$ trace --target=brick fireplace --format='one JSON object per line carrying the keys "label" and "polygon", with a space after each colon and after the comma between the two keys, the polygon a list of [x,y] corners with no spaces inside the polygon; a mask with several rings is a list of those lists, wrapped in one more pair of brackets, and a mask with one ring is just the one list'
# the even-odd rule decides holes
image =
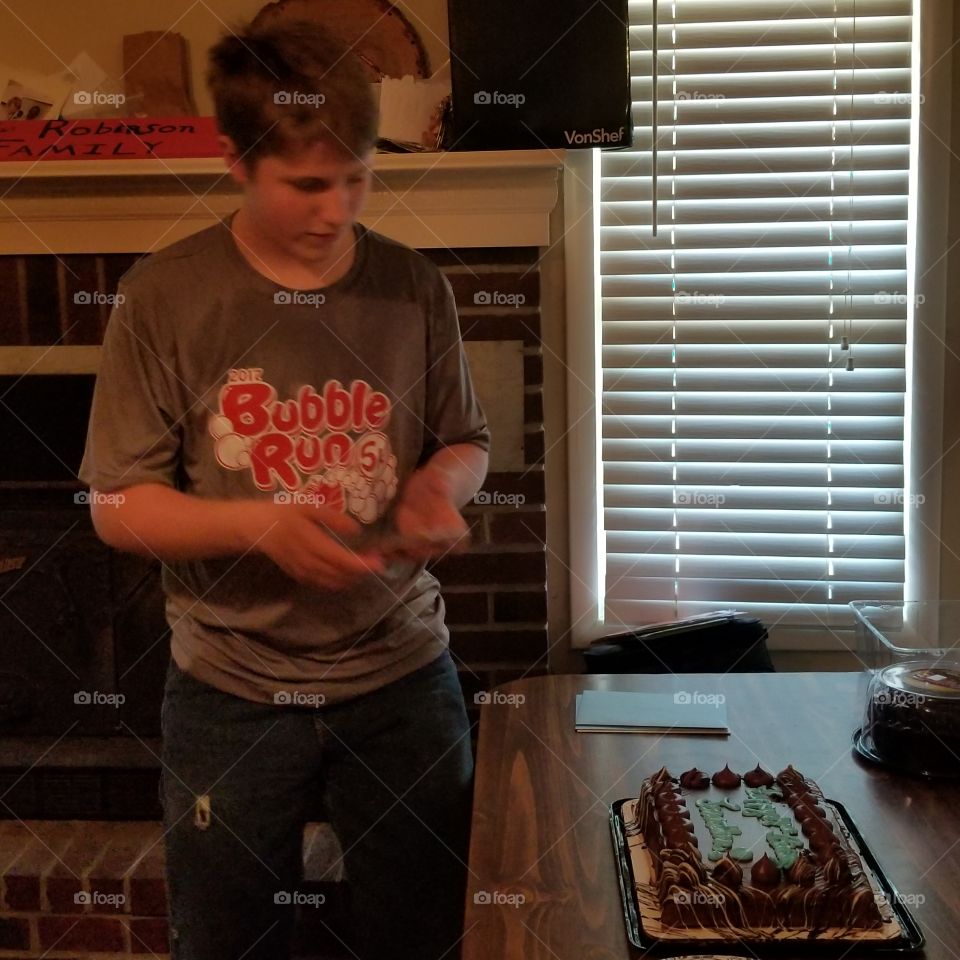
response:
{"label": "brick fireplace", "polygon": [[[212,161],[186,161],[147,169],[144,163],[41,164],[31,170],[0,169],[6,196],[0,221],[0,442],[8,452],[0,468],[0,624],[6,653],[0,667],[0,870],[4,898],[0,917],[0,956],[76,956],[72,951],[162,953],[166,938],[162,884],[162,838],[158,836],[159,706],[169,649],[156,564],[115,552],[96,540],[74,471],[79,464],[98,349],[117,279],[140,255],[202,228],[235,207],[238,198]],[[447,605],[452,647],[470,713],[475,721],[483,692],[513,678],[548,670],[541,257],[551,243],[551,214],[558,201],[560,160],[546,151],[511,154],[382,157],[363,223],[419,249],[436,262],[454,287],[470,362],[496,439],[484,496],[465,510],[474,535],[470,551],[435,565]],[[317,810],[304,846],[309,880],[322,885],[337,879],[336,850]],[[100,909],[88,896],[113,889],[125,894],[122,909]]]}

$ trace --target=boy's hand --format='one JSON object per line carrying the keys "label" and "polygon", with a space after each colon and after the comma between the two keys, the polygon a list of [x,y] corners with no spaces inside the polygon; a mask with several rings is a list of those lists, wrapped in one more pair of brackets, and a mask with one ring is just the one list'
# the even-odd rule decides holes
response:
{"label": "boy's hand", "polygon": [[445,469],[428,465],[412,473],[404,487],[395,514],[395,528],[405,544],[398,553],[419,560],[430,559],[467,548],[469,529],[453,500],[451,478]]}
{"label": "boy's hand", "polygon": [[385,570],[382,556],[375,550],[360,552],[349,547],[350,538],[360,538],[361,524],[338,511],[320,505],[261,502],[253,503],[251,512],[253,548],[265,554],[292,578],[320,589],[339,590],[346,589],[365,577],[382,574]]}

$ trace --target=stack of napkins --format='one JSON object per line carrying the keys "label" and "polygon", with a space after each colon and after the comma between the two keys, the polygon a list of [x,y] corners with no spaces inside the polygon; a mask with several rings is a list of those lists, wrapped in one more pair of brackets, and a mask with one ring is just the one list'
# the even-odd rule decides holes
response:
{"label": "stack of napkins", "polygon": [[726,707],[722,697],[685,693],[643,693],[588,690],[576,696],[576,730],[582,732],[637,732],[699,734],[728,734]]}

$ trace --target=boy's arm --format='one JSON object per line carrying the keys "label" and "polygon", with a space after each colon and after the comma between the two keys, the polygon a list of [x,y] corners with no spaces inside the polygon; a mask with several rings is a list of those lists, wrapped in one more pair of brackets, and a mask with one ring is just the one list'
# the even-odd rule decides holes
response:
{"label": "boy's arm", "polygon": [[350,538],[360,534],[360,525],[341,513],[316,505],[279,503],[261,499],[209,499],[182,493],[166,485],[145,483],[115,491],[110,499],[91,495],[92,520],[99,537],[115,548],[168,562],[256,552],[266,555],[293,578],[322,589],[343,589],[361,577],[383,571],[383,559],[376,553],[357,553],[348,546]]}
{"label": "boy's arm", "polygon": [[458,509],[471,500],[480,487],[486,474],[488,462],[488,452],[475,444],[461,443],[440,449],[422,466],[411,475],[404,487],[395,515],[396,528],[400,535],[428,541],[424,546],[405,550],[410,555],[425,559],[449,552],[466,536],[468,527]]}
{"label": "boy's arm", "polygon": [[468,443],[459,443],[440,449],[421,467],[415,472],[411,480],[415,477],[423,478],[429,485],[440,492],[458,509],[471,501],[482,485],[487,473],[489,458],[487,451],[476,444]]}
{"label": "boy's arm", "polygon": [[430,308],[423,455],[420,465],[405,482],[396,508],[395,523],[400,535],[428,541],[403,551],[422,559],[443,555],[458,545],[463,546],[469,528],[458,510],[471,500],[482,484],[487,472],[490,437],[485,417],[475,394],[460,335],[454,295],[449,282],[438,271]]}
{"label": "boy's arm", "polygon": [[144,483],[113,491],[107,496],[91,491],[91,514],[94,527],[100,539],[116,549],[166,561],[195,559],[241,553],[250,548],[247,536],[243,532],[245,508],[242,500],[223,501],[205,500],[182,493],[162,483]]}

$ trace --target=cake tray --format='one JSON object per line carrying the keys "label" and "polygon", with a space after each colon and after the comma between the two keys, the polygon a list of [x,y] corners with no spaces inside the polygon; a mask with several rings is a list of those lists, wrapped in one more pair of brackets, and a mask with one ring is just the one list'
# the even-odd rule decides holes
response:
{"label": "cake tray", "polygon": [[821,802],[830,806],[854,841],[865,866],[884,894],[902,931],[902,936],[895,939],[866,941],[847,938],[821,939],[811,937],[780,940],[730,940],[672,937],[668,939],[655,937],[644,932],[636,892],[636,885],[623,812],[624,805],[634,802],[635,798],[626,798],[613,803],[610,808],[610,822],[615,858],[628,939],[635,948],[664,957],[693,948],[702,956],[716,950],[725,952],[748,948],[754,956],[767,954],[772,956],[814,950],[821,956],[899,953],[919,951],[924,943],[924,936],[896,888],[886,875],[846,810],[839,802],[824,798]]}
{"label": "cake tray", "polygon": [[896,774],[929,780],[955,780],[960,779],[960,769],[955,773],[932,772],[923,770],[910,769],[900,765],[893,764],[879,755],[872,747],[867,744],[863,735],[862,728],[858,728],[854,733],[853,738],[854,749],[859,756]]}

